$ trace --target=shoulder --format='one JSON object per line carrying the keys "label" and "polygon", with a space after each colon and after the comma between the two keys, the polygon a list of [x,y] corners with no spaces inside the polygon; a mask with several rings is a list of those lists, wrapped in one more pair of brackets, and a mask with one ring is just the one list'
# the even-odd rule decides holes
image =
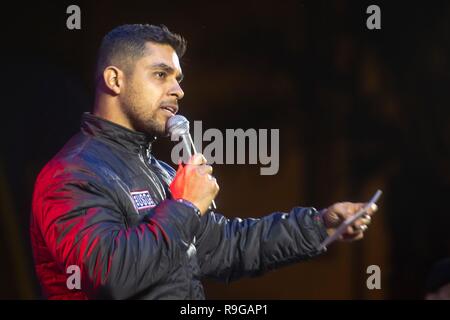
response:
{"label": "shoulder", "polygon": [[107,149],[95,140],[78,133],[69,140],[64,146],[43,168],[37,177],[36,184],[47,184],[57,180],[67,180],[88,179],[97,180],[102,176],[98,174],[106,169],[106,164],[102,158],[107,157]]}

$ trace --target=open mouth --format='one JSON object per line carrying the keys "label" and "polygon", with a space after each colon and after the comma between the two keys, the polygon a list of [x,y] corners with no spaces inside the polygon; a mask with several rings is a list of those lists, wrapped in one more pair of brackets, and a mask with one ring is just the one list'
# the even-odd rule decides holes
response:
{"label": "open mouth", "polygon": [[175,115],[177,113],[178,109],[178,107],[174,105],[165,105],[161,106],[161,108],[167,111],[172,115]]}

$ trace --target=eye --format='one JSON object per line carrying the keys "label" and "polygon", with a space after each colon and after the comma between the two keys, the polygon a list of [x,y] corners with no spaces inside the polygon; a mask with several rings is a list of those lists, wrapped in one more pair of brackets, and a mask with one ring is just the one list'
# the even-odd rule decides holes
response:
{"label": "eye", "polygon": [[164,79],[167,75],[166,72],[155,72],[155,76],[160,79]]}

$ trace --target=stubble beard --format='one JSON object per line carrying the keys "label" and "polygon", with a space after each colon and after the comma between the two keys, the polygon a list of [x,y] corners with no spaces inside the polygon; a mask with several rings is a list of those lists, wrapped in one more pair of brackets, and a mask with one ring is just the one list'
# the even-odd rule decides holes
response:
{"label": "stubble beard", "polygon": [[138,99],[136,99],[136,95],[134,92],[130,92],[130,94],[121,102],[124,114],[126,115],[129,121],[132,126],[136,131],[144,133],[150,136],[162,137],[166,136],[166,132],[165,127],[156,120],[156,114],[158,109],[153,110],[149,112],[145,112],[151,107],[140,103]]}

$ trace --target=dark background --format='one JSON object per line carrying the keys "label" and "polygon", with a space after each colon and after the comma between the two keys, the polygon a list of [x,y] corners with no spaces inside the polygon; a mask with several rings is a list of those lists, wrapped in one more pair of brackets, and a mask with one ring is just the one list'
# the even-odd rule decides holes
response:
{"label": "dark background", "polygon": [[[450,97],[450,4],[446,1],[413,2],[409,1],[241,1],[55,1],[2,3],[0,67],[2,116],[0,163],[0,298],[41,298],[34,274],[28,234],[30,207],[34,180],[42,167],[78,129],[81,113],[90,110],[93,100],[92,75],[97,48],[103,35],[116,26],[127,23],[163,24],[188,39],[188,51],[182,60],[184,97],[179,112],[191,120],[203,120],[203,128],[280,129],[280,170],[276,176],[259,176],[260,165],[215,165],[215,174],[222,187],[216,202],[222,212],[229,217],[256,217],[278,210],[286,211],[297,205],[321,208],[338,201],[366,201],[378,187],[384,191],[377,215],[363,242],[334,244],[327,254],[310,261],[273,271],[261,277],[241,280],[229,285],[205,281],[207,298],[342,299],[423,299],[425,277],[433,262],[450,255],[448,199],[450,195],[450,134],[448,101]],[[374,264],[380,266],[382,274],[382,290],[367,290],[367,267]],[[68,30],[66,9],[72,3],[81,7],[81,30]],[[368,30],[366,9],[372,3],[381,7],[381,30]],[[160,141],[154,152],[160,158],[169,162],[171,141]]]}

